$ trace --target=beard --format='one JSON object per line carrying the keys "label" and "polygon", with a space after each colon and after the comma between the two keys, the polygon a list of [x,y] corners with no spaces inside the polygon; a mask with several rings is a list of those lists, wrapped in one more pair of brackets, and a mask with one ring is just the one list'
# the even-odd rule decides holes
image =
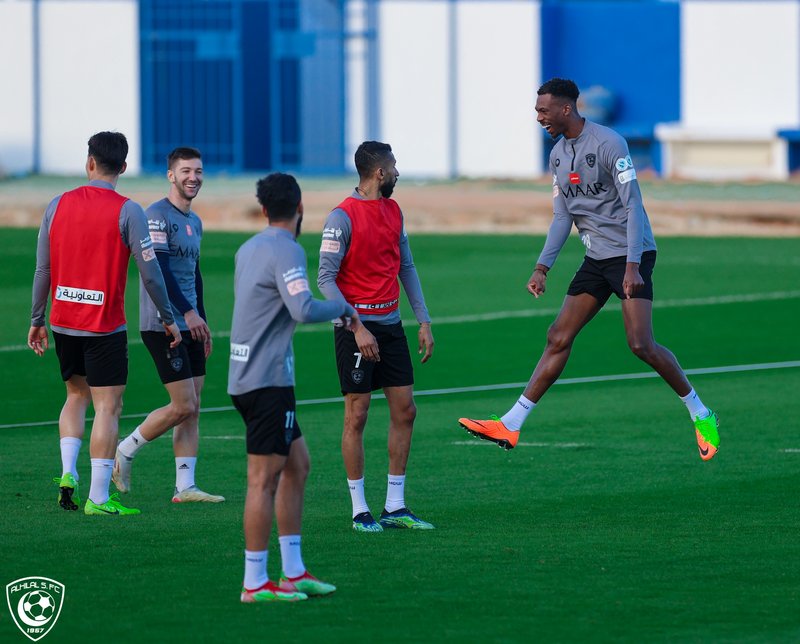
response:
{"label": "beard", "polygon": [[299,237],[301,233],[301,228],[302,224],[303,216],[300,216],[297,222],[295,234],[295,238]]}
{"label": "beard", "polygon": [[196,197],[200,190],[202,184],[199,184],[194,190],[194,194],[190,195],[182,184],[176,183],[176,187],[179,194],[182,198],[190,202]]}
{"label": "beard", "polygon": [[388,198],[392,195],[395,186],[395,182],[391,183],[380,185],[380,192],[383,198]]}

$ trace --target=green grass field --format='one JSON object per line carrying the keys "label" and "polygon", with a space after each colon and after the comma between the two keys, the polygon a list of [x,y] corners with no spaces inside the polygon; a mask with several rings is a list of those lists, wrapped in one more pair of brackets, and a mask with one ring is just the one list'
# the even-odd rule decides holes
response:
{"label": "green grass field", "polygon": [[[60,473],[56,420],[64,395],[53,351],[41,359],[21,347],[27,334],[36,231],[1,229],[0,292],[5,311],[0,329],[0,480],[7,499],[0,518],[0,585],[27,576],[47,576],[66,584],[65,607],[47,642],[220,642],[224,641],[605,642],[796,642],[800,640],[800,473],[798,334],[800,257],[797,239],[660,239],[656,274],[655,337],[675,352],[702,397],[721,417],[722,448],[713,462],[701,463],[686,409],[659,378],[603,379],[618,374],[644,374],[649,370],[627,351],[618,304],[600,313],[579,337],[561,384],[550,391],[528,421],[517,449],[507,453],[465,434],[455,419],[503,412],[514,402],[543,348],[544,336],[583,252],[578,240],[571,239],[551,274],[546,297],[534,301],[523,289],[543,239],[523,236],[415,236],[411,244],[434,320],[435,356],[416,370],[418,417],[406,488],[409,507],[438,527],[433,532],[360,535],[350,530],[349,501],[339,449],[342,403],[302,404],[297,413],[312,455],[304,524],[304,558],[311,571],[340,588],[333,596],[292,605],[241,605],[237,599],[243,571],[241,521],[245,489],[244,429],[225,392],[232,293],[233,254],[246,235],[211,233],[204,238],[203,265],[209,323],[217,335],[203,402],[202,433],[198,483],[229,500],[218,507],[176,506],[169,502],[175,475],[168,436],[147,447],[135,461],[129,505],[143,509],[139,517],[101,519],[59,510],[51,478]],[[330,330],[323,325],[305,328],[295,336],[299,401],[336,397],[338,393]],[[167,399],[136,331],[136,298],[130,288],[130,374],[121,433],[130,433],[140,416]],[[386,493],[386,402],[375,400],[366,434],[366,498],[378,513]],[[0,642],[25,642],[4,605],[0,607]],[[302,238],[314,273],[319,237],[311,232]],[[85,487],[90,479],[87,441],[78,464]],[[279,551],[274,537],[268,569],[274,579],[279,573]],[[415,326],[405,308],[410,340],[415,343]]]}

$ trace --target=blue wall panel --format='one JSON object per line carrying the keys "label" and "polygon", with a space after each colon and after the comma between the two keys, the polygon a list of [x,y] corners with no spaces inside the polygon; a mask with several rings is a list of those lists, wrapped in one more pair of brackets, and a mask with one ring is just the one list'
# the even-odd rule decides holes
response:
{"label": "blue wall panel", "polygon": [[608,124],[626,137],[639,167],[659,168],[660,155],[653,137],[655,123],[680,120],[680,3],[674,2],[620,0],[590,2],[575,0],[545,1],[542,5],[542,78],[546,80],[552,77],[572,78],[583,91],[597,84],[611,91],[615,98],[615,114]]}
{"label": "blue wall panel", "polygon": [[[208,170],[249,171],[286,170],[290,171],[342,172],[344,147],[343,82],[343,4],[337,0],[223,0],[200,2],[193,0],[140,0],[142,164],[146,171],[163,172],[166,154],[177,145],[192,145],[201,149]],[[314,141],[305,141],[314,113],[308,109],[309,100],[332,106],[333,119],[326,120],[324,129],[313,133]],[[327,82],[320,84],[318,73],[304,75],[303,70],[328,69]],[[330,45],[325,48],[314,47],[321,37]],[[341,69],[331,70],[329,65],[338,65]]]}
{"label": "blue wall panel", "polygon": [[242,27],[242,50],[247,52],[248,64],[243,66],[243,131],[245,135],[243,167],[249,169],[271,169],[273,150],[270,124],[271,116],[270,88],[272,79],[270,51],[271,38],[264,36],[272,33],[272,26],[269,5],[262,2],[247,2],[243,4],[244,16]]}

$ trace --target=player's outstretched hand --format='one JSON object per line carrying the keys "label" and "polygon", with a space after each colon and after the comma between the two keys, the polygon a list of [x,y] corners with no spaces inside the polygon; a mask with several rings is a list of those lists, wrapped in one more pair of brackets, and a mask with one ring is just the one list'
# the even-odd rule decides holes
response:
{"label": "player's outstretched hand", "polygon": [[172,340],[170,344],[170,348],[175,348],[181,343],[182,339],[181,333],[179,328],[176,323],[173,322],[172,324],[168,325],[162,322],[163,326],[164,326],[166,335],[172,335]]}
{"label": "player's outstretched hand", "polygon": [[423,355],[421,362],[424,363],[428,361],[433,354],[434,340],[431,329],[430,323],[421,323],[418,333],[418,338],[419,344],[418,349],[418,353]]}
{"label": "player's outstretched hand", "polygon": [[210,331],[205,320],[193,309],[184,314],[184,319],[193,340],[205,344],[210,337]]}
{"label": "player's outstretched hand", "polygon": [[27,345],[39,356],[43,356],[49,345],[48,334],[45,326],[37,327],[32,325],[29,330]]}
{"label": "player's outstretched hand", "polygon": [[360,324],[360,319],[357,313],[354,310],[350,315],[346,314],[340,317],[339,320],[342,326],[347,330],[351,332],[355,332],[355,330]]}
{"label": "player's outstretched hand", "polygon": [[546,271],[537,265],[529,280],[528,279],[527,288],[528,292],[537,298],[545,292],[546,288]]}

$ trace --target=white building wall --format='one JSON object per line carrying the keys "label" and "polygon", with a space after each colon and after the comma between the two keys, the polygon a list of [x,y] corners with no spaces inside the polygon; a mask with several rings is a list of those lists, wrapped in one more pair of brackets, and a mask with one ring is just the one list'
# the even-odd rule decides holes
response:
{"label": "white building wall", "polygon": [[764,0],[760,2],[685,0],[681,8],[681,122],[656,126],[656,135],[662,143],[662,169],[665,176],[707,180],[785,179],[789,174],[787,142],[776,134],[781,128],[794,129],[800,127],[800,0]]}
{"label": "white building wall", "polygon": [[379,13],[380,87],[380,137],[395,147],[400,172],[419,177],[484,176],[519,177],[542,173],[541,138],[535,135],[535,90],[540,84],[539,2],[529,0],[449,1],[382,0]]}
{"label": "white building wall", "polygon": [[139,49],[138,4],[133,0],[83,1],[44,0],[41,4],[41,168],[44,173],[82,173],[86,158],[86,143],[91,134],[104,130],[120,131],[127,136],[129,142],[128,173],[139,173],[141,165],[139,101]]}
{"label": "white building wall", "polygon": [[458,6],[457,60],[458,88],[457,113],[457,169],[459,175],[474,176],[529,177],[542,172],[542,139],[535,118],[536,89],[540,86],[540,15],[538,3],[483,1],[479,2],[461,2]]}
{"label": "white building wall", "polygon": [[688,127],[711,127],[719,129],[762,130],[800,126],[800,1],[763,1],[758,2],[690,0],[683,2],[681,9],[682,28],[682,123]]}
{"label": "white building wall", "polygon": [[449,72],[448,1],[413,2],[402,0],[385,0],[380,4],[379,21],[379,65],[381,138],[392,146],[398,160],[398,170],[410,176],[447,176],[450,169],[449,146],[450,141],[448,100],[449,94]]}
{"label": "white building wall", "polygon": [[28,172],[33,167],[34,153],[33,145],[34,133],[33,73],[32,14],[32,1],[0,2],[0,97],[0,176]]}

